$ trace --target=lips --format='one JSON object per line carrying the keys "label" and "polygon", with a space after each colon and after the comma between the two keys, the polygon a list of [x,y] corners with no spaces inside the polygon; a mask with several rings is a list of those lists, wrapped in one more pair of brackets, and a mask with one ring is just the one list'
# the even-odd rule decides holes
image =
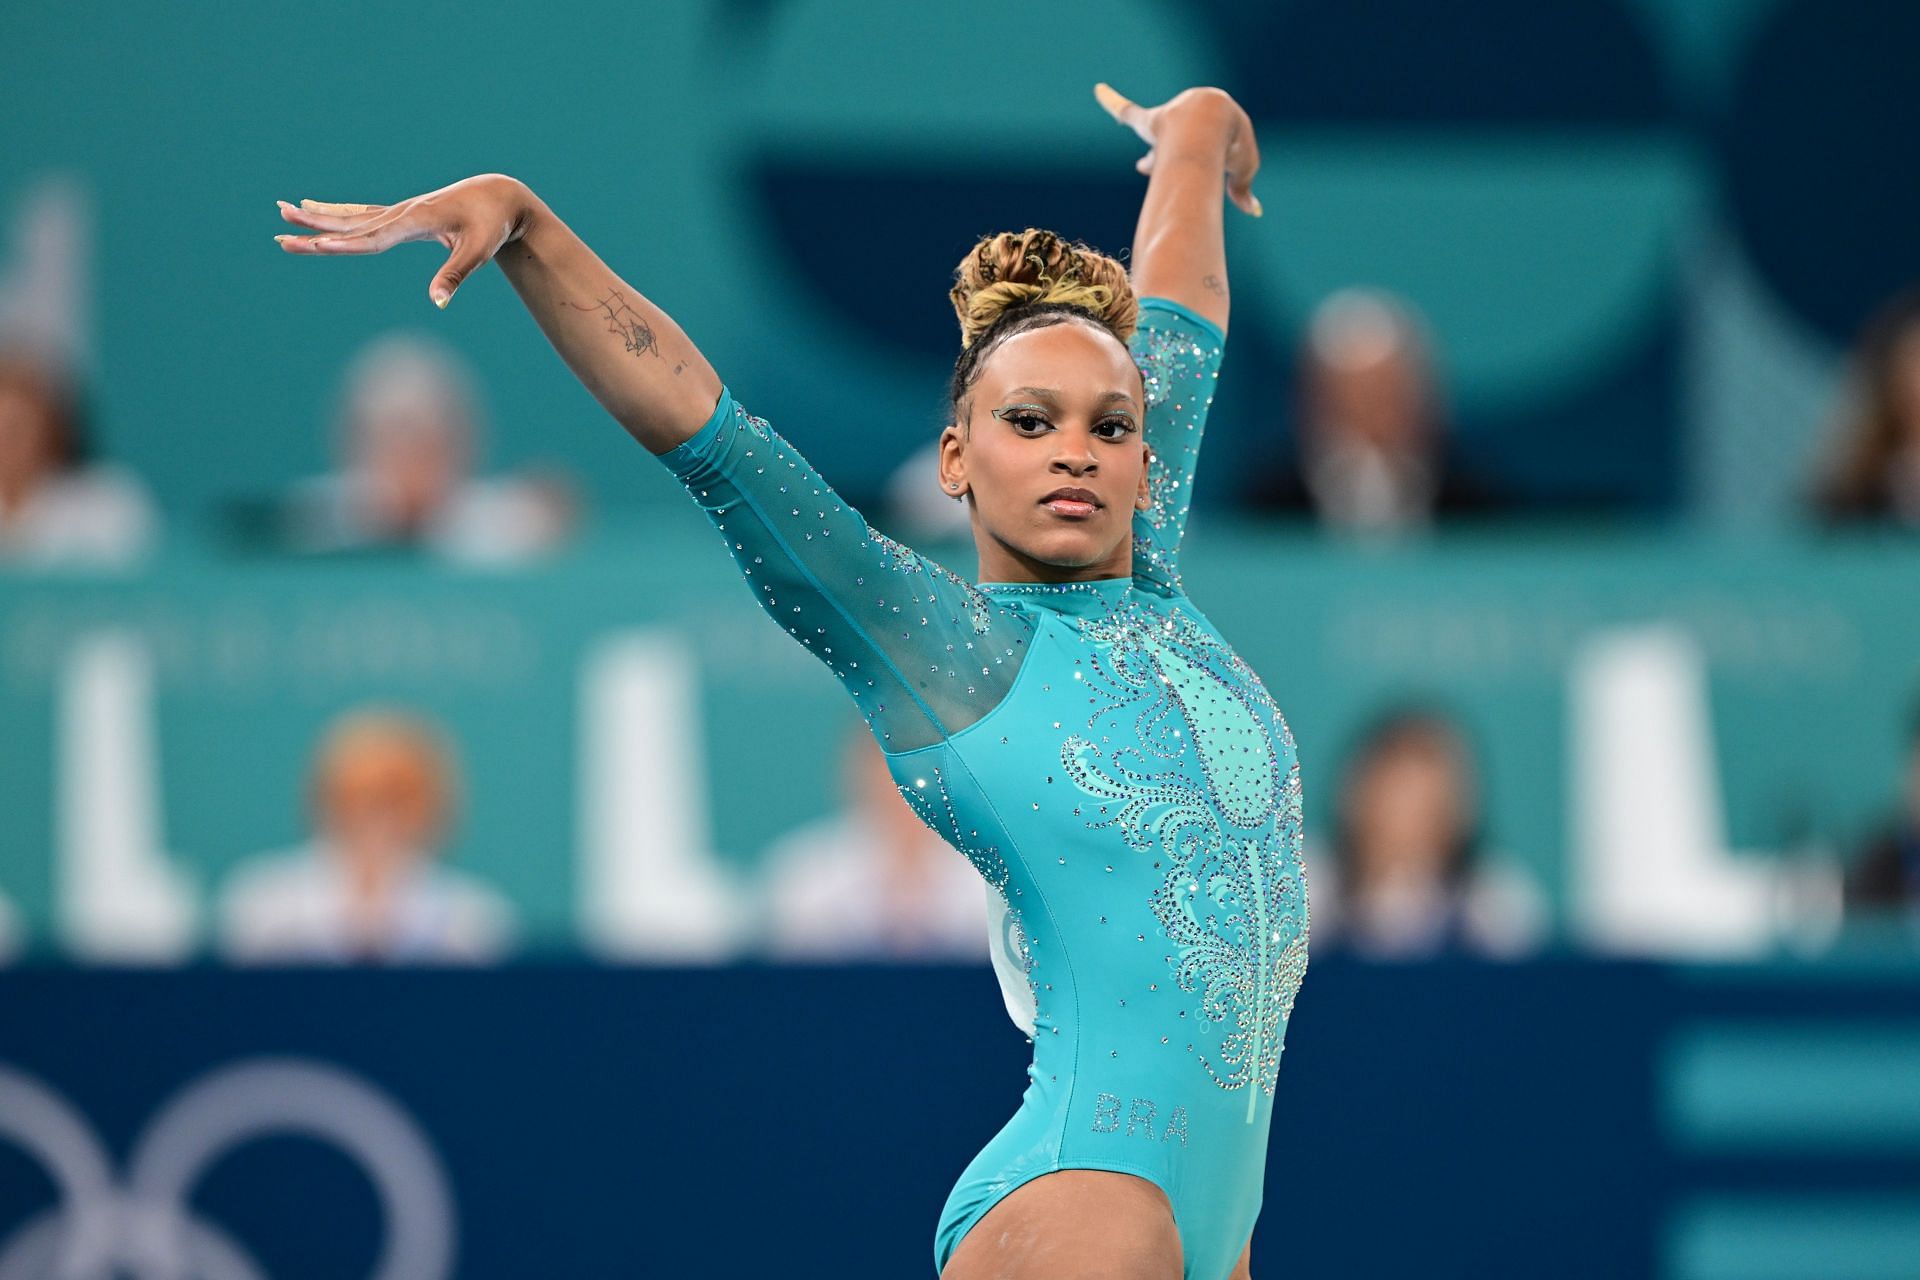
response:
{"label": "lips", "polygon": [[1041,500],[1041,504],[1057,516],[1072,520],[1088,520],[1104,505],[1089,491],[1082,488],[1066,487],[1054,491]]}

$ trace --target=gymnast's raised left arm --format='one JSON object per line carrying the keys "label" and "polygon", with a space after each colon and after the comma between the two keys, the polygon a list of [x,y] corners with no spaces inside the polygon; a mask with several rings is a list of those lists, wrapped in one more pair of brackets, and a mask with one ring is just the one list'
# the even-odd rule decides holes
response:
{"label": "gymnast's raised left arm", "polygon": [[1228,199],[1249,215],[1260,216],[1261,206],[1250,187],[1259,166],[1258,146],[1248,114],[1223,90],[1208,87],[1192,88],[1153,108],[1134,103],[1103,83],[1094,90],[1101,105],[1121,123],[1133,129],[1151,148],[1135,166],[1150,177],[1132,245],[1131,275],[1138,296],[1164,298],[1187,307],[1225,331],[1228,323],[1229,295],[1223,224],[1223,199]]}

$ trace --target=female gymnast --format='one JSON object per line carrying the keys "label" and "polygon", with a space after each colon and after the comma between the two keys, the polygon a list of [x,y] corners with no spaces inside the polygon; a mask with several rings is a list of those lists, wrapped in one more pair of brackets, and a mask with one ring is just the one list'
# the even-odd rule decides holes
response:
{"label": "female gymnast", "polygon": [[1222,197],[1253,215],[1257,149],[1247,114],[1223,91],[1201,87],[1147,109],[1100,85],[1095,96],[1150,146],[1136,167],[1150,176],[1133,246],[1133,280],[1115,260],[1037,229],[986,237],[961,262],[951,294],[963,331],[940,448],[940,484],[968,505],[982,580],[973,584],[871,529],[768,423],[741,408],[675,321],[609,270],[522,182],[486,174],[389,206],[281,202],[285,219],[319,234],[278,237],[290,253],[373,254],[410,240],[438,240],[452,251],[428,290],[441,307],[471,272],[495,258],[564,361],[614,417],[677,475],[719,529],[761,607],[832,669],[858,704],[908,802],[987,877],[1000,916],[992,952],[1009,1009],[1035,1042],[1021,1108],[964,1171],[939,1220],[934,1257],[944,1279],[1244,1280],[1261,1193],[1272,1101],[1285,1027],[1306,965],[1307,907],[1300,855],[1300,791],[1293,740],[1264,687],[1184,593],[1177,567],[1193,472],[1228,321]]}

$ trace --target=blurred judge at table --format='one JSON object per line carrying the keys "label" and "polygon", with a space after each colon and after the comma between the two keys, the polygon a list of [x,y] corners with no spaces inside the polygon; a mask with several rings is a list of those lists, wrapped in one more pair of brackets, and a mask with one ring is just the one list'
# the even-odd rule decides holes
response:
{"label": "blurred judge at table", "polygon": [[791,960],[987,959],[988,917],[985,884],[966,858],[930,830],[902,797],[871,734],[858,725],[845,734],[839,762],[839,810],[786,834],[768,849],[764,873],[765,945],[772,955]]}
{"label": "blurred judge at table", "polygon": [[1854,354],[1815,500],[1817,513],[1829,524],[1871,524],[1920,530],[1920,287],[1901,295],[1869,322]]}
{"label": "blurred judge at table", "polygon": [[502,958],[513,946],[513,911],[497,891],[445,865],[442,851],[457,810],[459,781],[452,752],[432,725],[405,712],[373,708],[346,714],[327,730],[312,767],[309,793],[314,834],[304,845],[245,862],[231,877],[219,905],[225,956],[238,963],[484,963]]}
{"label": "blurred judge at table", "polygon": [[0,346],[0,571],[10,567],[57,569],[120,567],[134,563],[148,551],[155,537],[156,517],[143,488],[127,471],[93,461],[80,389],[62,361],[29,345]]}
{"label": "blurred judge at table", "polygon": [[1548,925],[1545,898],[1529,877],[1483,849],[1479,776],[1468,739],[1449,717],[1431,709],[1410,706],[1389,710],[1364,731],[1340,773],[1330,866],[1316,855],[1308,870],[1312,941],[1315,952],[1344,951],[1374,959],[1403,960],[1452,955],[1516,958],[1539,948]]}
{"label": "blurred judge at table", "polygon": [[476,474],[485,434],[480,390],[468,363],[443,343],[405,332],[381,336],[359,351],[347,370],[336,423],[337,471],[302,483],[289,497],[276,536],[293,551],[320,553],[418,549],[451,561],[506,566],[537,558],[563,544],[574,524],[576,501],[572,487],[555,472],[483,478]]}
{"label": "blurred judge at table", "polygon": [[1270,512],[1306,514],[1324,528],[1373,537],[1412,535],[1449,516],[1484,514],[1499,507],[1491,490],[1469,474],[1450,446],[1445,399],[1433,345],[1424,322],[1406,301],[1376,290],[1346,289],[1329,296],[1313,313],[1299,360],[1299,411],[1294,460],[1259,479],[1248,496],[1253,506]]}
{"label": "blurred judge at table", "polygon": [[1851,865],[1845,886],[1846,911],[1851,918],[1906,914],[1920,925],[1920,707],[1916,708],[1911,722],[1897,808],[1870,838]]}

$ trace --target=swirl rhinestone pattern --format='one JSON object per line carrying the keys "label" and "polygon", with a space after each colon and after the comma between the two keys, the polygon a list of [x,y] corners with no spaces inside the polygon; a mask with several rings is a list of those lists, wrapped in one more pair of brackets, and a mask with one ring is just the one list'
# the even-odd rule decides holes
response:
{"label": "swirl rhinestone pattern", "polygon": [[1151,896],[1153,914],[1175,950],[1169,957],[1170,975],[1180,990],[1198,995],[1197,1015],[1216,1037],[1215,1046],[1196,1053],[1202,1067],[1221,1088],[1275,1088],[1283,1030],[1305,970],[1308,913],[1302,857],[1300,784],[1292,737],[1260,681],[1232,651],[1178,607],[1160,613],[1132,599],[1105,616],[1082,622],[1081,631],[1094,646],[1089,683],[1095,708],[1085,727],[1061,743],[1061,766],[1083,792],[1103,804],[1089,826],[1115,828],[1136,853],[1160,853],[1164,874]]}

